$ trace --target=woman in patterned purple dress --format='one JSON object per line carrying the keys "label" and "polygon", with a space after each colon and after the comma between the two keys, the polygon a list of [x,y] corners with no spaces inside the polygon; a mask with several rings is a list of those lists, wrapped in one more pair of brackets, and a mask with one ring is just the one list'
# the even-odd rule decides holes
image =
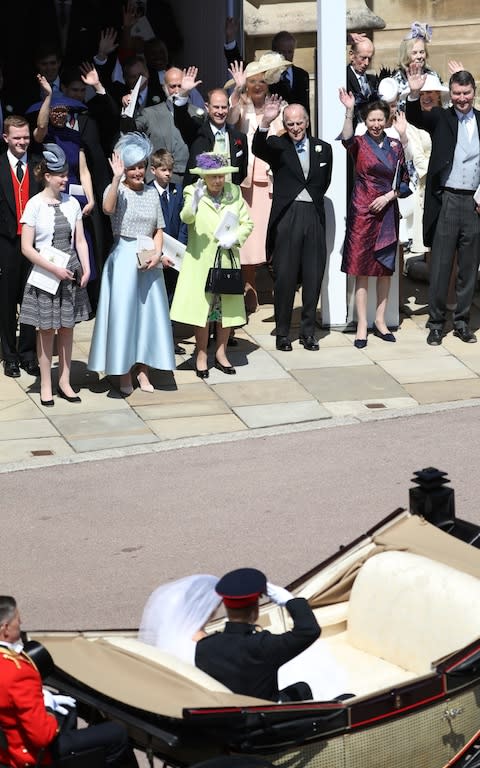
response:
{"label": "woman in patterned purple dress", "polygon": [[355,303],[357,315],[357,328],[355,347],[362,349],[367,345],[367,305],[368,277],[376,277],[377,304],[373,333],[384,340],[394,342],[395,338],[385,325],[385,312],[398,244],[399,216],[397,198],[410,195],[403,147],[407,144],[405,116],[400,114],[396,116],[394,123],[400,136],[400,141],[386,136],[384,128],[390,115],[389,104],[379,100],[367,105],[364,117],[367,131],[363,136],[355,136],[352,122],[355,100],[353,95],[340,87],[340,101],[346,107],[345,120],[341,136],[344,145],[353,158],[355,165],[355,181],[348,213],[341,271],[356,277],[355,288]]}

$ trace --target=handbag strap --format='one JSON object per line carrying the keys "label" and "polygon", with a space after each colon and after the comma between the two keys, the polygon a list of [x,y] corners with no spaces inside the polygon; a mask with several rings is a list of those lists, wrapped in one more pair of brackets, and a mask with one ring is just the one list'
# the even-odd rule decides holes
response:
{"label": "handbag strap", "polygon": [[240,268],[240,265],[237,264],[233,250],[231,248],[225,249],[218,245],[214,263],[214,268],[221,268],[221,263],[222,253],[226,253],[229,259],[232,268]]}

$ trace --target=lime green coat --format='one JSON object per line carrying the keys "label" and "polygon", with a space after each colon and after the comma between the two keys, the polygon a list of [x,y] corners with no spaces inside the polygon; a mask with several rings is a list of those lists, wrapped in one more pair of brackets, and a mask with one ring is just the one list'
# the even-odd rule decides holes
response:
{"label": "lime green coat", "polygon": [[[208,273],[214,262],[218,243],[214,237],[214,233],[227,210],[234,212],[239,218],[238,235],[238,246],[243,245],[253,228],[253,224],[238,186],[225,182],[222,204],[217,210],[206,194],[201,198],[196,215],[192,210],[192,203],[194,186],[190,185],[184,188],[184,206],[181,212],[181,218],[188,226],[188,242],[177,284],[171,309],[171,319],[198,327],[205,327],[208,319],[212,295],[204,290]],[[246,322],[244,299],[243,295],[221,295],[223,327],[239,326]],[[234,246],[233,250],[238,264],[240,265],[239,248]]]}

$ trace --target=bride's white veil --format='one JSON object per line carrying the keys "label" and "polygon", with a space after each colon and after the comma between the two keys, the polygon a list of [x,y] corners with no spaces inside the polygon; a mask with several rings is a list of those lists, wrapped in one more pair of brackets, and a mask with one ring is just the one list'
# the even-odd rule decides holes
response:
{"label": "bride's white veil", "polygon": [[195,574],[158,587],[149,597],[143,612],[139,632],[139,639],[144,642],[153,645],[193,664],[195,647],[192,636],[203,627],[222,600],[214,590],[219,578],[208,574]]}

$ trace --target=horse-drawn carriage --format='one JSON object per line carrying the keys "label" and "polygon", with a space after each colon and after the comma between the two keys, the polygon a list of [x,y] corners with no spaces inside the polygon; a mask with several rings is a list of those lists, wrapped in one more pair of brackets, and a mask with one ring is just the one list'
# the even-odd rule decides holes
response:
{"label": "horse-drawn carriage", "polygon": [[[414,514],[400,509],[290,586],[294,594],[308,598],[322,628],[321,638],[298,659],[298,671],[314,690],[314,700],[296,703],[272,703],[235,694],[200,670],[140,641],[134,631],[34,632],[29,636],[47,648],[56,663],[46,682],[77,698],[80,713],[91,723],[107,717],[125,724],[136,747],[175,766],[189,766],[222,755],[235,755],[232,765],[249,767],[251,756],[261,764],[290,768],[444,768],[473,768],[480,765],[480,557],[478,527],[456,519],[441,477],[432,491],[426,479],[421,488],[410,492]],[[259,623],[273,632],[284,632],[290,625],[287,611],[267,602],[261,607]],[[217,618],[206,631],[220,630],[223,620]]]}

